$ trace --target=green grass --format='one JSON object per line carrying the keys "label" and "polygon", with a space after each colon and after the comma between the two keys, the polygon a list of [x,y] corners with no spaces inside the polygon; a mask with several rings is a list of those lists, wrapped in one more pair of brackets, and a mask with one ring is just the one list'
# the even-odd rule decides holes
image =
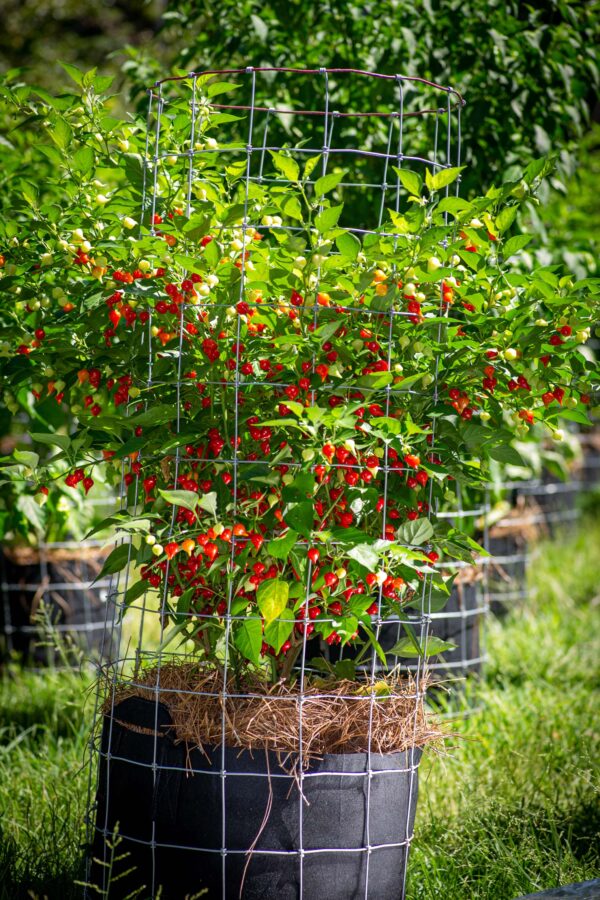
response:
{"label": "green grass", "polygon": [[[527,606],[501,621],[491,621],[488,635],[489,663],[482,683],[467,686],[465,706],[476,711],[451,723],[459,736],[442,754],[426,753],[421,768],[421,781],[415,840],[410,857],[408,900],[472,900],[511,900],[525,893],[600,875],[598,771],[600,740],[597,730],[600,678],[600,590],[597,561],[600,557],[600,522],[588,522],[575,536],[539,547],[531,569],[531,598]],[[85,757],[92,704],[82,702],[89,683],[84,675],[48,672],[40,676],[12,670],[0,683],[0,900],[67,899],[82,896],[74,881],[82,879],[81,851],[87,784]]]}
{"label": "green grass", "polygon": [[600,678],[600,583],[597,572],[600,555],[600,523],[589,523],[574,536],[543,545],[536,551],[531,568],[529,603],[502,622],[491,621],[488,633],[489,662],[482,684],[468,687],[466,701],[477,711],[452,725],[461,736],[444,755],[426,754],[421,769],[421,787],[415,837],[410,863],[408,898],[414,900],[479,898],[487,900],[510,900],[526,893],[600,876],[600,820],[599,783],[600,735],[597,730]]}

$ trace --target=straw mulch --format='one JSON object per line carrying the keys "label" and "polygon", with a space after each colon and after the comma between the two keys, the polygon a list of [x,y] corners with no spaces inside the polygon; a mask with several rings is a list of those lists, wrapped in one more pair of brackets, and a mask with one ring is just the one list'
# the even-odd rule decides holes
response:
{"label": "straw mulch", "polygon": [[[97,572],[99,572],[108,553],[103,547],[93,546],[87,546],[80,544],[75,544],[70,547],[61,548],[45,547],[42,552],[38,548],[26,546],[2,547],[2,554],[15,565],[22,566],[39,565],[43,558],[46,563],[53,564],[76,562],[85,562],[96,566]],[[75,580],[71,578],[65,580]]]}
{"label": "straw mulch", "polygon": [[[128,697],[137,696],[155,701],[157,683],[160,701],[169,711],[176,740],[201,749],[204,745],[221,746],[224,735],[225,745],[245,749],[267,749],[286,756],[297,756],[300,744],[300,722],[302,750],[304,761],[330,753],[367,752],[371,734],[370,751],[383,754],[403,751],[413,746],[420,747],[443,738],[446,734],[426,715],[422,694],[417,697],[414,679],[380,678],[373,689],[367,681],[359,682],[317,678],[306,680],[301,701],[298,687],[282,682],[270,686],[257,676],[247,675],[241,685],[229,680],[224,698],[222,677],[218,672],[191,662],[167,664],[159,669],[148,670],[132,685],[122,685],[117,691],[115,705]],[[110,702],[103,712],[110,715]]]}

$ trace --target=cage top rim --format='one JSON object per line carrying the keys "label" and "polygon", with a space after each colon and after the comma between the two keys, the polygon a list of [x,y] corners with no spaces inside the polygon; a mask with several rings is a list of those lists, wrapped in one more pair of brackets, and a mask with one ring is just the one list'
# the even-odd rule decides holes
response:
{"label": "cage top rim", "polygon": [[446,86],[419,76],[398,74],[389,74],[354,68],[334,68],[322,67],[317,69],[289,67],[259,66],[249,66],[242,68],[232,68],[205,70],[193,70],[183,75],[171,75],[155,81],[153,87],[158,87],[166,83],[184,81],[192,78],[196,79],[203,76],[228,75],[272,72],[277,73],[287,73],[301,75],[308,75],[351,74],[390,81],[418,83],[455,96],[459,105],[463,106],[467,104],[461,92],[451,86]]}

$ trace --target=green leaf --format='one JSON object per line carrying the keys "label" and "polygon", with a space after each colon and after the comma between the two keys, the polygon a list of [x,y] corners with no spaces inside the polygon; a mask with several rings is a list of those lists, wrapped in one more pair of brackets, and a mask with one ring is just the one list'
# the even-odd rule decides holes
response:
{"label": "green leaf", "polygon": [[192,587],[187,589],[184,593],[180,595],[177,601],[177,614],[175,618],[177,622],[184,623],[189,620],[188,614],[195,589],[196,588]]}
{"label": "green leaf", "polygon": [[286,524],[295,529],[298,533],[307,538],[311,536],[313,527],[314,514],[312,502],[302,502],[289,507],[289,509],[285,512],[284,517]]}
{"label": "green leaf", "polygon": [[235,646],[245,658],[256,664],[260,663],[260,653],[263,639],[262,624],[259,618],[249,618],[242,622],[241,626],[236,630],[234,641]]}
{"label": "green leaf", "polygon": [[[349,232],[345,232],[344,234],[338,236],[335,241],[337,247],[342,256],[350,260],[355,260],[361,250],[361,244],[359,239],[353,234]],[[337,326],[338,327],[337,323],[333,323]]]}
{"label": "green leaf", "polygon": [[197,498],[197,507],[206,511],[215,517],[217,512],[217,492],[210,492]]}
{"label": "green leaf", "polygon": [[204,257],[209,267],[212,268],[216,267],[221,257],[221,251],[219,245],[216,240],[214,240],[207,244],[204,250]]}
{"label": "green leaf", "polygon": [[267,624],[278,618],[286,607],[289,599],[289,587],[288,583],[280,579],[269,579],[261,583],[257,591],[257,604]]}
{"label": "green leaf", "polygon": [[507,464],[522,467],[526,467],[526,463],[522,457],[515,448],[507,444],[501,444],[488,450],[489,456],[496,461]]}
{"label": "green leaf", "polygon": [[193,512],[195,512],[199,504],[200,499],[196,493],[192,491],[182,490],[173,490],[171,491],[159,490],[159,494],[164,500],[173,505],[185,508]]}
{"label": "green leaf", "polygon": [[429,170],[426,170],[426,185],[430,191],[437,191],[447,186],[456,180],[465,167],[452,167],[441,170],[432,176]]}
{"label": "green leaf", "polygon": [[281,208],[284,214],[299,221],[303,221],[303,212],[301,204],[297,196],[293,195],[288,195],[283,201]]}
{"label": "green leaf", "polygon": [[61,150],[66,150],[72,139],[72,131],[70,127],[64,119],[58,118],[50,132],[51,137]]}
{"label": "green leaf", "polygon": [[82,175],[86,175],[93,169],[95,159],[93,149],[87,145],[80,148],[73,154],[72,161],[73,168]]}
{"label": "green leaf", "polygon": [[34,442],[48,445],[57,446],[66,452],[71,446],[71,440],[69,436],[53,433],[31,433],[30,436]]}
{"label": "green leaf", "polygon": [[126,177],[128,182],[132,188],[141,193],[143,186],[143,177],[142,158],[137,154],[127,153],[123,155],[123,164]]}
{"label": "green leaf", "polygon": [[462,198],[449,196],[443,198],[436,207],[435,211],[439,213],[449,212],[452,215],[459,216],[470,208],[470,204]]}
{"label": "green leaf", "polygon": [[127,564],[131,556],[133,549],[131,543],[127,542],[114,548],[105,561],[101,571],[94,581],[98,581],[107,575],[116,573],[122,570]]}
{"label": "green leaf", "polygon": [[341,680],[344,679],[353,681],[356,677],[356,665],[351,659],[343,659],[335,662],[334,668],[336,677]]}
{"label": "green leaf", "polygon": [[13,453],[13,458],[19,463],[27,467],[32,469],[36,468],[39,462],[39,456],[37,453],[30,451],[23,451],[16,449]]}
{"label": "green leaf", "polygon": [[320,154],[315,156],[308,159],[305,165],[303,173],[303,179],[306,180],[310,178],[321,158]]}
{"label": "green leaf", "polygon": [[124,604],[126,608],[148,590],[148,584],[146,580],[140,579],[129,587],[124,598]]}
{"label": "green leaf", "polygon": [[514,205],[509,207],[506,207],[500,211],[495,220],[495,226],[498,232],[502,233],[508,229],[514,222],[517,214],[518,207]]}
{"label": "green leaf", "polygon": [[291,182],[298,182],[300,170],[298,164],[294,159],[279,152],[270,151],[275,165],[279,172],[287,179]]}
{"label": "green leaf", "polygon": [[266,548],[268,554],[277,559],[287,560],[290,552],[296,542],[298,535],[293,529],[289,529],[287,533],[282,537],[269,541]]}
{"label": "green leaf", "polygon": [[503,252],[506,257],[511,256],[512,254],[516,253],[528,245],[532,239],[532,235],[515,235],[507,240],[507,241],[503,248]]}
{"label": "green leaf", "polygon": [[294,501],[306,501],[308,495],[313,495],[315,486],[315,476],[311,473],[305,472],[298,474],[291,483],[283,488],[282,495],[283,499],[287,502]]}
{"label": "green leaf", "polygon": [[264,640],[278,653],[285,642],[291,634],[294,626],[294,612],[289,607],[283,610],[281,618],[277,619],[265,626],[264,635]]}
{"label": "green leaf", "polygon": [[[404,637],[399,640],[389,652],[392,655],[403,657],[421,657],[426,655],[422,646],[416,647],[410,637]],[[433,656],[456,648],[455,644],[448,642],[436,637],[430,637],[427,642],[427,656]]]}
{"label": "green leaf", "polygon": [[405,543],[418,546],[429,540],[433,536],[434,531],[430,521],[426,518],[419,518],[415,520],[406,522],[399,530],[398,540]]}
{"label": "green leaf", "polygon": [[15,504],[17,508],[25,517],[31,526],[36,529],[39,533],[43,533],[45,526],[45,517],[42,509],[35,500],[33,496],[29,494],[20,494],[17,499]]}
{"label": "green leaf", "polygon": [[401,183],[408,192],[412,195],[420,197],[422,190],[422,180],[417,173],[406,169],[401,169],[394,166],[393,168],[399,178]]}
{"label": "green leaf", "polygon": [[210,98],[214,97],[223,93],[227,93],[239,89],[241,85],[237,83],[229,82],[214,82],[206,87],[206,95]]}
{"label": "green leaf", "polygon": [[322,197],[330,191],[334,189],[344,177],[346,173],[341,171],[340,173],[333,173],[327,174],[317,179],[314,186],[315,195],[318,197]]}
{"label": "green leaf", "polygon": [[371,572],[375,570],[379,564],[380,558],[376,550],[371,546],[367,544],[360,544],[351,548],[346,555],[357,562],[362,566]]}
{"label": "green leaf", "polygon": [[322,233],[329,231],[336,226],[340,217],[343,208],[343,204],[336,206],[328,207],[316,216],[314,224],[318,231]]}
{"label": "green leaf", "polygon": [[71,64],[59,61],[59,64],[61,67],[78,86],[82,86],[83,80],[83,72],[81,71],[75,66]]}

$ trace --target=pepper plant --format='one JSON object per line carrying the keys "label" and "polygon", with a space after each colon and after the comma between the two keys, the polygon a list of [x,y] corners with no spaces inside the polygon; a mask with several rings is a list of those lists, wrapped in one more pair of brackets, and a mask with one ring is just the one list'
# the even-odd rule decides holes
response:
{"label": "pepper plant", "polygon": [[44,439],[58,446],[50,465],[35,470],[39,487],[59,478],[75,493],[90,487],[99,473],[124,485],[123,509],[104,524],[131,539],[111,552],[104,571],[116,573],[133,557],[138,577],[128,586],[123,605],[134,605],[146,590],[159,594],[162,646],[192,645],[199,658],[240,669],[253,666],[274,679],[290,675],[308,640],[371,645],[386,660],[377,640],[380,623],[391,616],[406,620],[406,636],[394,650],[400,655],[425,652],[409,622],[411,611],[422,609],[424,584],[428,604],[439,609],[450,591],[434,564],[451,559],[471,561],[480,548],[473,540],[433,514],[442,503],[451,506],[456,486],[482,485],[491,460],[519,466],[521,458],[510,442],[536,425],[561,441],[560,418],[586,422],[594,371],[581,350],[598,310],[595,284],[546,267],[526,274],[513,264],[528,238],[509,234],[518,210],[552,168],[548,161],[533,162],[521,176],[468,203],[448,194],[461,169],[397,170],[401,201],[372,233],[360,235],[338,224],[352,216],[344,207],[343,170],[324,171],[321,157],[298,157],[293,148],[269,154],[262,183],[247,179],[247,159],[222,156],[225,118],[210,101],[229,86],[199,80],[202,116],[192,143],[184,105],[173,101],[161,117],[162,138],[174,150],[150,168],[145,159],[146,126],[108,116],[91,78],[83,78],[83,95],[50,107],[39,95],[11,93],[16,110],[33,106],[51,141],[39,147],[56,169],[49,182],[25,191],[12,219],[3,223],[2,373],[9,405],[24,391],[35,401],[48,393],[74,414],[70,434],[48,431]]}

